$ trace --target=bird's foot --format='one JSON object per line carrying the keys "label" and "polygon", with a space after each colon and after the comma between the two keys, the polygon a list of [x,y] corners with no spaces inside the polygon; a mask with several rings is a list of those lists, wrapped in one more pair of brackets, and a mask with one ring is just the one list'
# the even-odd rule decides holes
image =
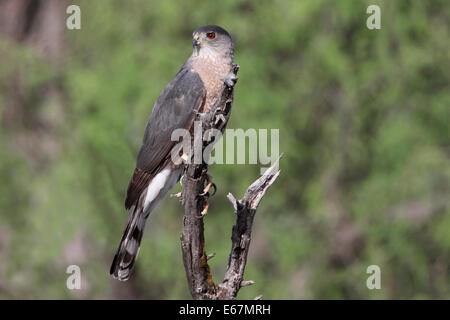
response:
{"label": "bird's foot", "polygon": [[209,207],[209,203],[207,202],[206,202],[202,211],[201,210],[201,215],[202,217],[206,215]]}
{"label": "bird's foot", "polygon": [[[214,196],[216,192],[216,186],[213,182],[209,182],[207,186],[205,187],[203,191],[200,195],[201,196],[205,196],[207,197]],[[209,192],[209,191],[211,188],[212,186],[214,190],[214,191],[211,195]]]}
{"label": "bird's foot", "polygon": [[171,194],[170,193],[170,198],[177,197],[175,198],[180,198],[182,196],[182,192],[177,192],[179,193]]}
{"label": "bird's foot", "polygon": [[[212,182],[212,178],[211,175],[207,174],[206,175],[206,180],[207,184],[202,193],[200,193],[200,196],[204,197],[205,202],[202,212],[201,210],[201,215],[202,217],[206,215],[208,211],[209,205],[208,198],[214,195],[215,195],[217,189],[215,184]],[[211,189],[212,188],[215,190],[211,193],[210,194]]]}
{"label": "bird's foot", "polygon": [[[212,178],[208,173],[206,179],[207,180],[207,184],[203,191],[200,195],[208,198],[215,195],[217,189],[216,185],[212,182]],[[214,190],[214,191],[211,195],[209,192],[212,187]]]}

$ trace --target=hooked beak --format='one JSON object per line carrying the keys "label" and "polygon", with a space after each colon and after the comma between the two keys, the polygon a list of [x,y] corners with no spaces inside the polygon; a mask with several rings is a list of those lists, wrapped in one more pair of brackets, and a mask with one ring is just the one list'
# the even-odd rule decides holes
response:
{"label": "hooked beak", "polygon": [[198,50],[201,44],[200,37],[200,36],[197,32],[193,37],[193,47]]}

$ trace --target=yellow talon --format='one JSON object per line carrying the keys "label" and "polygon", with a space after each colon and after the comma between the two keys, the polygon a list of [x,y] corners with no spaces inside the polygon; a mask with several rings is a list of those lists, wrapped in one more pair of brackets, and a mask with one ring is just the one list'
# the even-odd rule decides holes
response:
{"label": "yellow talon", "polygon": [[202,210],[201,214],[202,216],[206,215],[209,207],[209,203],[207,201],[206,203],[203,210]]}

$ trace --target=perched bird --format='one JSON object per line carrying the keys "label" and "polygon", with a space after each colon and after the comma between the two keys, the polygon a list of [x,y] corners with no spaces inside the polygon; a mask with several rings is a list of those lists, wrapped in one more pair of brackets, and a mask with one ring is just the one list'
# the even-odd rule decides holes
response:
{"label": "perched bird", "polygon": [[128,222],[110,269],[110,273],[114,278],[124,281],[129,279],[131,270],[137,257],[146,221],[150,213],[165,195],[179,180],[183,173],[183,165],[175,165],[171,158],[171,152],[178,141],[171,141],[171,134],[176,129],[182,128],[188,130],[192,129],[196,114],[208,111],[220,97],[225,82],[229,83],[232,69],[234,47],[232,39],[228,32],[219,26],[209,25],[200,27],[193,32],[193,52],[172,81],[164,89],[154,105],[146,127],[142,145],[137,158],[136,165],[127,190],[125,207],[129,214]]}

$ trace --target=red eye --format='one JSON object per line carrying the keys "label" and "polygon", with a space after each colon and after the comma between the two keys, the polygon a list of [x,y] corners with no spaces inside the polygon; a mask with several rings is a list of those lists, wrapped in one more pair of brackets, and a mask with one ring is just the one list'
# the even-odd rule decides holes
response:
{"label": "red eye", "polygon": [[213,32],[208,33],[206,34],[209,39],[214,39],[215,37],[215,33]]}

